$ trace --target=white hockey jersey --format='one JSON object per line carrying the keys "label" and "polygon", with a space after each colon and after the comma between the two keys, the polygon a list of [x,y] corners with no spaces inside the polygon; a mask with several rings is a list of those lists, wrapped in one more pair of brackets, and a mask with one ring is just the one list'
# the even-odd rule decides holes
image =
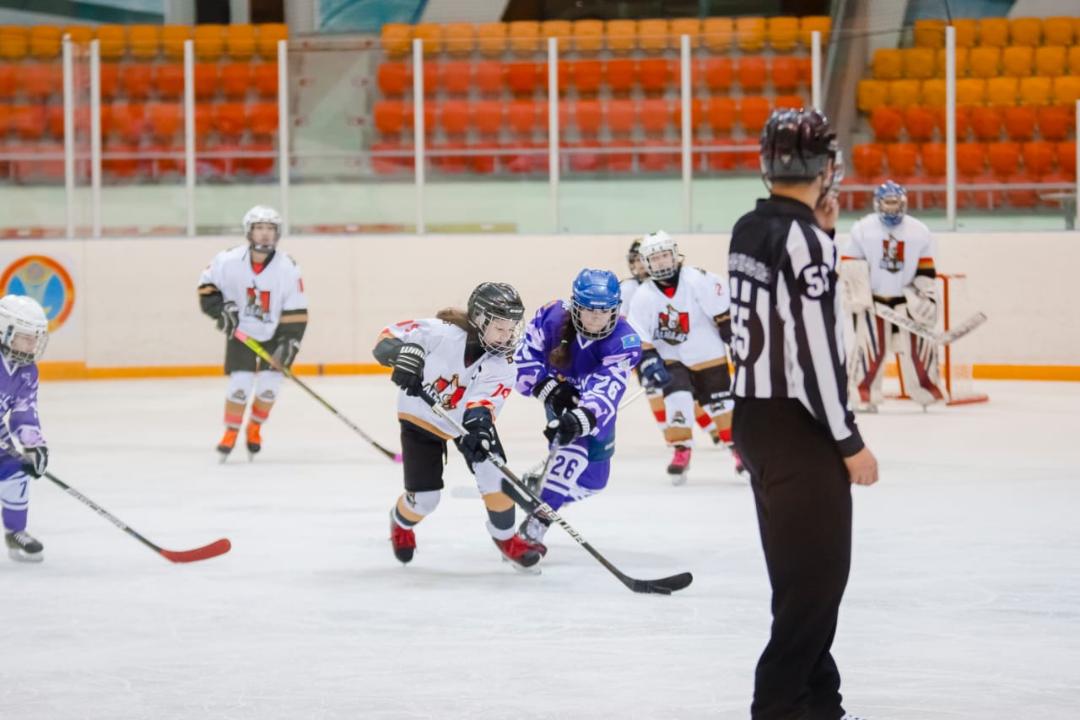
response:
{"label": "white hockey jersey", "polygon": [[903,295],[903,289],[912,282],[919,268],[932,269],[936,247],[933,237],[925,224],[910,216],[905,216],[899,226],[889,227],[874,213],[861,218],[852,228],[848,245],[842,250],[842,259],[865,259],[869,265],[871,291],[876,297],[895,298]]}
{"label": "white hockey jersey", "polygon": [[630,277],[620,281],[620,285],[621,303],[619,313],[621,317],[628,317],[632,300],[637,291],[643,283],[634,277]]}
{"label": "white hockey jersey", "polygon": [[665,361],[677,361],[693,369],[714,364],[721,360],[726,362],[727,348],[720,336],[714,318],[729,311],[730,301],[725,281],[715,274],[698,268],[684,266],[680,269],[679,279],[675,290],[670,296],[653,281],[647,281],[633,294],[628,320],[641,337],[645,346],[653,345]]}
{"label": "white hockey jersey", "polygon": [[220,290],[225,301],[235,303],[239,309],[239,330],[260,342],[267,342],[274,335],[283,312],[308,309],[300,269],[288,254],[279,250],[258,273],[253,269],[248,245],[244,244],[219,253],[204,270],[200,278],[200,286],[212,285]]}
{"label": "white hockey jersey", "polygon": [[[509,359],[489,353],[483,355],[470,366],[465,367],[466,332],[454,324],[433,318],[400,322],[384,329],[379,338],[393,337],[409,343],[416,343],[425,349],[424,384],[427,390],[440,398],[442,407],[457,421],[461,422],[466,409],[479,406],[488,407],[496,417],[514,386],[517,374]],[[398,416],[445,439],[452,439],[458,434],[435,414],[424,400],[400,390],[398,398]]]}

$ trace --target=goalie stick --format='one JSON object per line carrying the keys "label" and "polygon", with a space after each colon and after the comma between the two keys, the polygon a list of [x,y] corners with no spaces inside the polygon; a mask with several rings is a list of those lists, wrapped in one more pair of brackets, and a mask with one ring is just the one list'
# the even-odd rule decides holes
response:
{"label": "goalie stick", "polygon": [[[651,580],[636,579],[625,574],[587,542],[584,537],[552,508],[529,490],[522,480],[515,475],[498,454],[489,454],[488,459],[506,477],[503,486],[513,500],[529,513],[540,512],[552,522],[557,524],[602,565],[630,590],[637,593],[648,593],[669,595],[690,585],[693,579],[692,574],[688,572],[680,573],[672,576]],[[445,421],[460,435],[466,435],[467,431],[461,424],[448,414],[436,400],[425,393],[421,396],[431,405],[433,412]]]}
{"label": "goalie stick", "polygon": [[940,333],[930,326],[917,322],[907,315],[880,303],[874,303],[874,311],[876,315],[913,334],[926,339],[939,346],[948,345],[965,336],[986,322],[987,316],[981,312],[976,313],[952,329]]}

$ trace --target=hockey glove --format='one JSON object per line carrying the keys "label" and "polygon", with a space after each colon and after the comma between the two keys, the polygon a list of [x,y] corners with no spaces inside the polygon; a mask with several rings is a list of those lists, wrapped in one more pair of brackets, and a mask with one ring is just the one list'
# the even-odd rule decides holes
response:
{"label": "hockey glove", "polygon": [[409,395],[414,396],[420,395],[423,389],[424,353],[423,347],[414,343],[405,343],[400,348],[394,361],[391,377],[391,381]]}
{"label": "hockey glove", "polygon": [[544,432],[545,437],[551,442],[561,445],[565,445],[580,437],[586,436],[592,432],[596,425],[596,417],[591,411],[585,408],[575,408],[564,413],[550,422]]}
{"label": "hockey glove", "polygon": [[216,321],[217,328],[223,332],[227,337],[231,338],[239,323],[239,312],[237,304],[232,301],[224,303]]}
{"label": "hockey glove", "polygon": [[550,377],[533,388],[533,395],[544,403],[545,407],[549,409],[557,416],[577,406],[579,395],[578,390],[568,383],[559,381]]}
{"label": "hockey glove", "polygon": [[272,356],[276,363],[285,368],[290,368],[294,362],[300,348],[300,341],[295,338],[288,338],[283,340],[279,343]]}
{"label": "hockey glove", "polygon": [[937,308],[934,279],[924,276],[917,276],[911,284],[905,287],[903,291],[906,301],[908,315],[917,322],[932,327],[936,324],[937,316]]}
{"label": "hockey glove", "polygon": [[654,350],[648,350],[643,355],[643,359],[639,366],[639,370],[642,381],[648,388],[663,388],[673,380],[670,374],[658,352]]}
{"label": "hockey glove", "polygon": [[467,431],[465,435],[459,437],[457,445],[462,454],[470,465],[475,465],[487,459],[490,453],[495,446],[495,433],[492,415],[489,409],[485,407],[474,407],[465,412],[462,424]]}
{"label": "hockey glove", "polygon": [[25,448],[23,454],[23,463],[22,468],[24,472],[38,479],[45,474],[48,462],[48,451],[47,447],[42,445],[34,447]]}

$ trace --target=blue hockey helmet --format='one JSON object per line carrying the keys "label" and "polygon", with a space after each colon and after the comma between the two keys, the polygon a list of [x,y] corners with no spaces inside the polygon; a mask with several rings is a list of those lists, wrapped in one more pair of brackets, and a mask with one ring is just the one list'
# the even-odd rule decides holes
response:
{"label": "blue hockey helmet", "polygon": [[907,206],[906,191],[904,187],[892,180],[887,180],[875,190],[873,204],[874,209],[884,224],[890,227],[898,226],[902,221],[906,212]]}
{"label": "blue hockey helmet", "polygon": [[[572,287],[571,317],[576,331],[583,337],[591,339],[601,339],[607,337],[614,329],[618,319],[618,312],[621,301],[621,289],[617,276],[611,271],[596,269],[584,269],[575,277]],[[606,311],[607,317],[602,320],[595,313]],[[582,316],[583,311],[590,311],[587,318]]]}

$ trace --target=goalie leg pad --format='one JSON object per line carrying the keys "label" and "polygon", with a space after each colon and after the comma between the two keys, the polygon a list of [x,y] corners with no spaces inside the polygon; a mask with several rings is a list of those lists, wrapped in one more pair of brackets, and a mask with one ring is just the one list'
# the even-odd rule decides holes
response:
{"label": "goalie leg pad", "polygon": [[860,402],[878,404],[882,398],[881,385],[888,344],[885,322],[870,310],[856,315],[855,322],[857,345],[854,351],[855,357],[851,381],[855,385]]}
{"label": "goalie leg pad", "polygon": [[898,354],[902,378],[906,391],[913,401],[924,406],[943,400],[944,396],[937,383],[938,370],[936,360],[936,349],[930,342],[901,330],[898,334],[900,343],[905,351]]}

